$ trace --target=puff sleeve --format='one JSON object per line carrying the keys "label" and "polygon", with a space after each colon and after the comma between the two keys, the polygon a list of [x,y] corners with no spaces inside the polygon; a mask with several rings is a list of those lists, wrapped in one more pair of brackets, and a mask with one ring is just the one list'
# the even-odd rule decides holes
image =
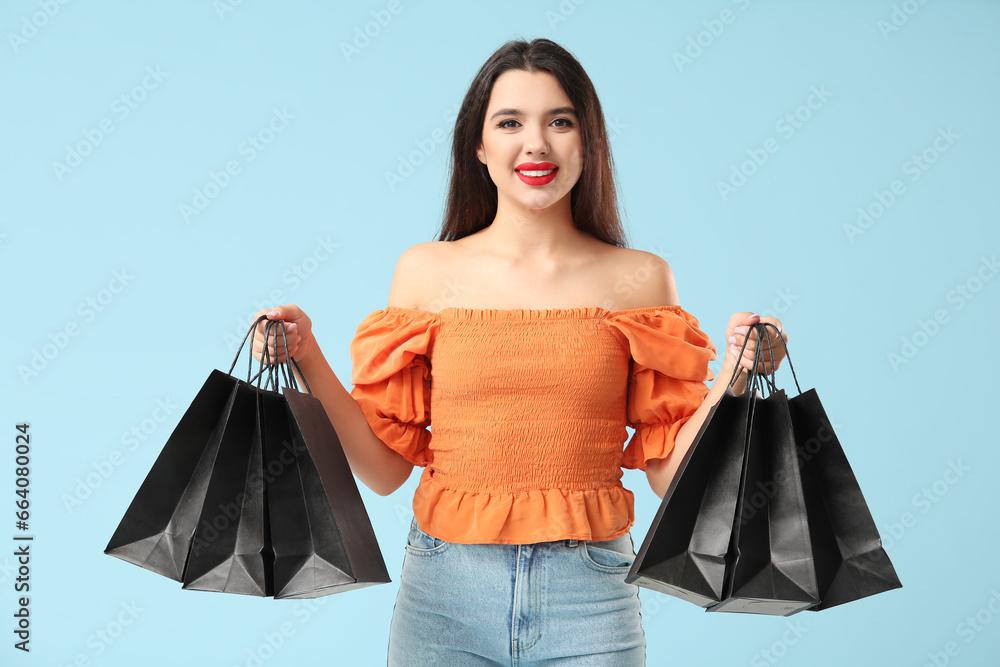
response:
{"label": "puff sleeve", "polygon": [[431,368],[426,355],[436,326],[434,314],[389,306],[389,308],[372,312],[360,323],[350,344],[353,388],[350,395],[358,402],[374,432],[385,444],[415,465],[426,466],[432,458],[428,446],[432,435],[427,427],[431,424],[430,399]]}
{"label": "puff sleeve", "polygon": [[708,368],[708,362],[717,358],[716,350],[708,335],[702,331],[696,318],[677,305],[618,312],[609,318],[610,323],[622,332],[628,340],[632,358],[629,365],[627,408],[627,424],[636,430],[623,452],[622,468],[645,470],[647,461],[656,458],[666,458],[673,449],[677,433],[704,401],[710,389],[703,383],[715,379],[714,373]]}

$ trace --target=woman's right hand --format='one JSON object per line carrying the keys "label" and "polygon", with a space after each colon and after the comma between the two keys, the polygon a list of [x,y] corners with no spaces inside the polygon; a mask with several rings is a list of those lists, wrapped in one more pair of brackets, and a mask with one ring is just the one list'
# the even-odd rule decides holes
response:
{"label": "woman's right hand", "polygon": [[297,362],[304,360],[314,346],[314,340],[311,331],[311,321],[302,310],[292,303],[272,309],[263,309],[254,314],[253,321],[266,314],[269,321],[283,321],[285,326],[285,336],[281,336],[280,325],[271,327],[271,335],[268,341],[264,340],[265,321],[258,322],[252,351],[254,358],[260,362],[264,353],[265,341],[267,346],[271,363],[286,363],[285,352],[286,340],[289,353]]}

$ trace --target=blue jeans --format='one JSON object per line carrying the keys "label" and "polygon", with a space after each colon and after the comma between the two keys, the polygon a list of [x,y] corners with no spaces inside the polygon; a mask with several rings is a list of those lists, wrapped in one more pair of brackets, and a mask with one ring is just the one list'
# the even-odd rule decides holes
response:
{"label": "blue jeans", "polygon": [[389,667],[492,666],[528,667],[544,665],[629,667],[645,665],[645,638],[641,623],[638,587],[623,581],[635,557],[634,544],[629,533],[608,541],[561,540],[522,545],[449,543],[424,533],[412,520],[389,634],[388,659]]}

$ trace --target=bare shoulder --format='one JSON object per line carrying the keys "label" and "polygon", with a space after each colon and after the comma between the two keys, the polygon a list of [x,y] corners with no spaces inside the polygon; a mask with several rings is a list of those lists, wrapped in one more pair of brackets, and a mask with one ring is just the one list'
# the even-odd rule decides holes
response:
{"label": "bare shoulder", "polygon": [[674,274],[668,262],[657,254],[637,249],[616,247],[612,252],[610,261],[615,277],[615,293],[624,296],[624,309],[666,305],[675,305],[679,303]]}
{"label": "bare shoulder", "polygon": [[397,260],[387,305],[407,308],[420,309],[428,280],[435,267],[441,266],[447,252],[449,243],[441,241],[433,241],[416,244],[406,249]]}

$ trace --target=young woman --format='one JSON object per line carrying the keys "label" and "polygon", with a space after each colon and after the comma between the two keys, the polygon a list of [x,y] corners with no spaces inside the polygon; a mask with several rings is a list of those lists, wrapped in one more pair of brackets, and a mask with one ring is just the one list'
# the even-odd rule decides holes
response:
{"label": "young woman", "polygon": [[[387,647],[390,665],[643,665],[646,659],[638,587],[623,581],[635,557],[633,494],[621,485],[622,468],[643,469],[655,494],[662,497],[695,434],[739,367],[750,370],[756,345],[752,331],[742,358],[735,357],[757,315],[740,311],[731,317],[725,336],[730,345],[719,380],[707,388],[715,347],[694,316],[681,307],[670,266],[654,254],[626,248],[618,215],[612,163],[602,111],[592,82],[574,57],[551,40],[508,41],[484,63],[465,97],[455,125],[447,211],[439,240],[410,247],[399,258],[386,308],[372,312],[360,323],[350,347],[354,389],[349,393],[332,372],[312,334],[310,319],[293,304],[266,313],[287,323],[290,351],[332,420],[356,477],[377,493],[388,496],[407,480],[414,465],[422,468]],[[774,340],[774,360],[764,345],[764,372],[780,363],[782,347]],[[271,357],[283,362],[283,349],[270,341]],[[746,381],[742,373],[733,388],[742,393]],[[636,430],[625,448],[626,424]]]}

